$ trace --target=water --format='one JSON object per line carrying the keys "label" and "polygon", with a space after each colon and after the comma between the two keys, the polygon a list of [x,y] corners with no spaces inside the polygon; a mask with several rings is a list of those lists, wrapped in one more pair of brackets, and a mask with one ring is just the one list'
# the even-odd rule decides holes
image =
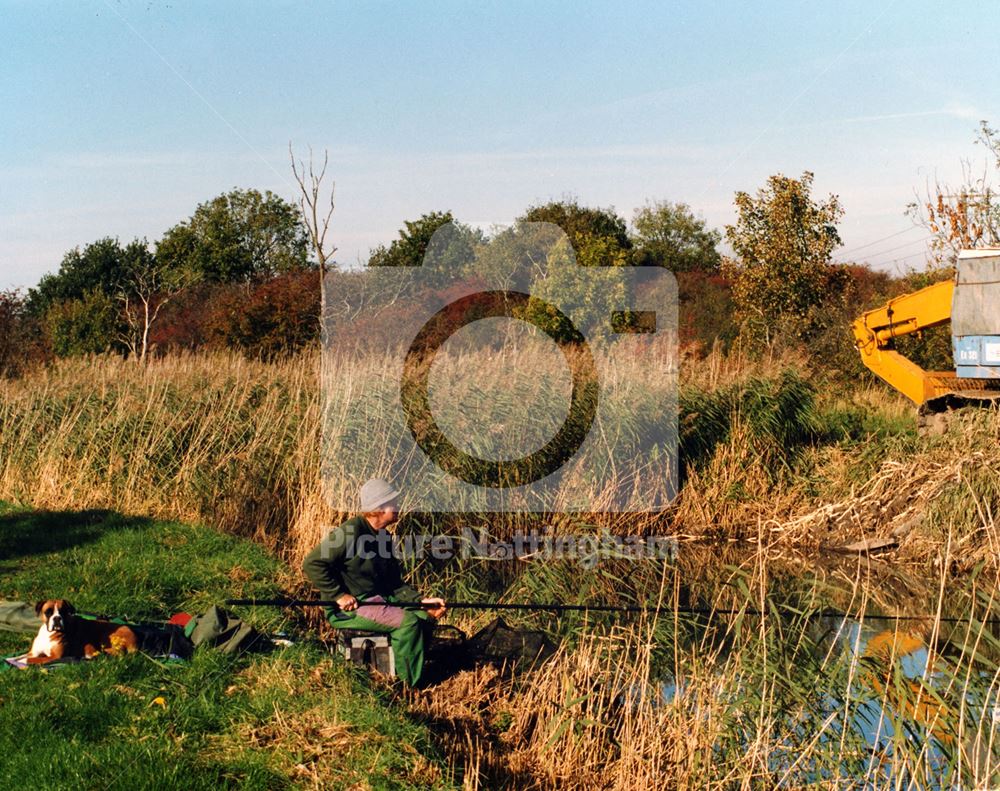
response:
{"label": "water", "polygon": [[[845,781],[862,788],[900,782],[922,788],[963,787],[956,765],[980,779],[989,766],[999,766],[996,742],[1000,741],[1000,705],[997,662],[981,650],[975,651],[961,628],[954,635],[966,638],[956,644],[939,635],[932,652],[925,630],[883,620],[861,620],[841,617],[811,618],[805,628],[811,662],[802,662],[803,684],[809,689],[780,726],[786,737],[775,739],[769,761],[772,772],[794,778],[793,784]],[[621,698],[625,706],[649,700],[654,706],[685,705],[687,679],[670,674],[643,688],[631,688]],[[753,711],[758,687],[770,671],[748,667],[723,683],[723,694],[738,702],[748,701],[747,711]],[[742,730],[746,745],[760,736],[751,726]],[[1000,774],[990,786],[1000,786]],[[791,679],[788,688],[800,690]],[[809,676],[819,666],[824,672]],[[695,706],[690,714],[701,715]]]}

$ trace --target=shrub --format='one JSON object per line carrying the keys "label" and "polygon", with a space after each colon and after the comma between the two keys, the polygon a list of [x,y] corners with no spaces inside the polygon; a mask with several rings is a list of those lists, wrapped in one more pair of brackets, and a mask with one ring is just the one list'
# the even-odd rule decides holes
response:
{"label": "shrub", "polygon": [[738,334],[738,327],[734,319],[732,293],[729,281],[720,274],[702,270],[676,272],[679,303],[679,342],[685,346],[695,345],[708,350],[719,340],[727,348]]}
{"label": "shrub", "polygon": [[186,289],[165,307],[158,321],[151,331],[151,346],[153,351],[160,355],[176,351],[192,351],[204,347],[208,341],[206,325],[208,318],[229,292],[238,291],[242,287],[234,286],[226,286],[209,283],[201,283]]}
{"label": "shrub", "polygon": [[205,337],[209,344],[238,350],[248,356],[269,360],[288,355],[318,340],[319,336],[320,297],[319,274],[313,271],[300,271],[282,275],[252,287],[249,291],[239,288],[225,289],[213,300],[205,322]]}
{"label": "shrub", "polygon": [[737,424],[744,429],[755,454],[770,472],[790,467],[801,450],[817,439],[820,423],[815,405],[816,389],[796,371],[788,369],[776,378],[755,377],[710,391],[695,387],[684,387],[680,394],[680,459],[682,467],[702,465],[711,459],[717,447],[726,442]]}
{"label": "shrub", "polygon": [[32,362],[43,360],[47,357],[43,334],[36,319],[28,313],[26,301],[17,290],[0,292],[0,378],[13,378],[21,375]]}
{"label": "shrub", "polygon": [[98,291],[89,291],[81,298],[53,304],[45,315],[46,330],[54,353],[61,357],[104,353],[110,351],[123,351],[121,340],[123,330],[119,306],[114,299]]}

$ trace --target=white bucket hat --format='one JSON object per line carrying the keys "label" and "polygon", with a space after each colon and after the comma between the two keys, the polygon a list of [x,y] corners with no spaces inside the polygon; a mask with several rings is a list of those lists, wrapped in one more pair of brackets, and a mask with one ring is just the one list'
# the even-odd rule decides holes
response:
{"label": "white bucket hat", "polygon": [[369,512],[377,510],[382,506],[399,497],[400,493],[394,489],[390,483],[385,480],[376,478],[365,481],[360,490],[360,503],[362,512]]}

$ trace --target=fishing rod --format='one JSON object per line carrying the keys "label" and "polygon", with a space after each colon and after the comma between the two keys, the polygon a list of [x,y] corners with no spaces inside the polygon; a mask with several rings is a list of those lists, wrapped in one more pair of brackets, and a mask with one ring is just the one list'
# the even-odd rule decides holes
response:
{"label": "fishing rod", "polygon": [[[533,602],[529,603],[455,602],[446,604],[446,609],[501,611],[599,612],[616,613],[708,615],[741,615],[753,617],[763,617],[777,613],[755,609],[721,609],[706,607],[669,607],[618,605],[593,605]],[[968,623],[968,618],[936,616],[932,615],[882,615],[866,614],[862,616],[834,610],[821,610],[805,613],[786,608],[787,612],[783,614],[787,617],[798,616],[809,618],[851,618],[857,620],[908,621],[936,620],[943,623]],[[226,604],[230,606],[326,607],[341,609],[336,600],[317,600],[282,598],[266,599],[227,599]],[[406,609],[435,609],[439,605],[419,603],[397,602],[367,602],[359,601],[358,606],[379,606]],[[976,622],[982,624],[1000,624],[1000,617]]]}

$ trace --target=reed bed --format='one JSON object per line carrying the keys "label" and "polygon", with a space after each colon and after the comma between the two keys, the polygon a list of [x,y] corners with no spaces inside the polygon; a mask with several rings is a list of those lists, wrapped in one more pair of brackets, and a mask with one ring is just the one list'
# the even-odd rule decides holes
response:
{"label": "reed bed", "polygon": [[[854,788],[992,788],[1000,770],[1000,726],[995,713],[1000,692],[998,629],[983,622],[998,615],[997,598],[971,584],[923,604],[932,616],[920,623],[864,625],[865,613],[877,611],[867,585],[855,585],[853,606],[859,620],[814,618],[828,595],[798,579],[782,592],[783,567],[757,551],[740,570],[730,566],[716,591],[734,615],[724,612],[692,622],[669,584],[661,591],[662,613],[635,623],[591,623],[542,666],[525,675],[503,674],[488,668],[462,674],[433,689],[408,695],[411,712],[432,725],[467,788],[517,787],[574,789],[819,787]],[[920,672],[905,668],[904,658],[923,650],[927,659]],[[939,615],[953,608],[965,612],[968,620],[956,626]],[[776,603],[798,607],[797,612],[771,610]],[[749,614],[756,609],[771,613],[763,618]]]}
{"label": "reed bed", "polygon": [[[452,597],[660,603],[667,616],[628,626],[583,615],[554,622],[542,615],[524,620],[562,638],[561,651],[541,669],[516,677],[482,668],[410,699],[411,712],[432,722],[466,787],[583,788],[760,787],[840,783],[877,787],[918,788],[940,773],[962,787],[989,787],[998,775],[996,719],[983,713],[996,704],[998,639],[981,621],[997,607],[983,592],[995,589],[1000,545],[995,519],[1000,503],[1000,418],[989,412],[955,414],[940,436],[921,436],[910,408],[878,388],[824,390],[803,361],[790,358],[756,360],[716,352],[682,373],[680,399],[681,498],[665,513],[624,518],[603,514],[436,517],[416,527],[446,532],[468,525],[486,527],[498,540],[540,526],[558,535],[603,529],[638,535],[668,532],[682,541],[674,564],[607,562],[584,574],[575,564],[480,559],[444,564],[422,560],[413,571],[420,585]],[[111,508],[121,512],[202,522],[257,540],[285,559],[292,570],[352,499],[357,481],[329,466],[337,451],[323,444],[322,420],[337,420],[385,474],[393,473],[394,449],[382,440],[378,411],[350,412],[365,379],[359,366],[380,364],[345,356],[322,365],[318,353],[269,364],[215,354],[166,357],[142,367],[114,358],[67,360],[0,385],[0,498],[51,509]],[[919,681],[899,674],[897,641],[889,640],[888,655],[858,656],[814,631],[813,619],[726,617],[693,624],[668,614],[692,605],[766,610],[777,600],[805,611],[829,607],[896,614],[918,611],[971,617],[963,635],[939,620],[921,621],[919,639],[931,656]],[[827,560],[817,550],[864,537],[896,536],[895,567],[864,555]],[[872,748],[857,724],[873,698],[896,719],[891,738]],[[340,395],[332,403],[321,398],[321,381]],[[967,595],[954,592],[963,578],[974,581]],[[284,582],[291,591],[302,583],[294,572]],[[464,618],[458,625],[474,629],[482,620]]]}
{"label": "reed bed", "polygon": [[274,365],[251,362],[235,355],[167,357],[143,368],[112,357],[64,361],[13,382],[0,383],[0,497],[41,508],[78,509],[105,507],[128,513],[204,522],[257,540],[287,554],[289,536],[323,503],[319,485],[319,405],[317,391],[318,363],[306,357]]}
{"label": "reed bed", "polygon": [[[372,461],[372,468],[391,475],[398,462],[376,403],[356,407],[379,359],[334,358],[324,366],[316,353],[273,363],[254,362],[233,354],[172,355],[143,367],[112,357],[66,360],[17,380],[0,382],[0,498],[48,508],[107,507],[130,513],[203,522],[260,541],[295,565],[329,526],[350,508],[359,481],[338,462],[346,445]],[[819,390],[804,363],[796,359],[758,360],[716,353],[682,371],[679,401],[680,498],[666,513],[623,517],[600,513],[607,496],[581,475],[578,493],[594,505],[594,513],[557,518],[545,515],[511,518],[487,512],[478,520],[430,519],[421,528],[444,533],[461,523],[487,526],[498,541],[536,527],[575,532],[601,526],[619,534],[670,534],[756,539],[765,525],[769,543],[816,545],[908,530],[903,548],[925,562],[951,533],[978,561],[999,557],[994,518],[1000,497],[996,471],[1000,422],[995,412],[954,416],[942,437],[919,438],[913,414],[898,400],[868,386],[851,395]],[[637,437],[644,429],[626,409],[630,397],[650,398],[656,383],[642,378],[637,369],[623,372],[608,392],[619,390],[621,424]],[[323,442],[323,420],[337,424],[339,446]],[[664,480],[640,481],[648,489],[663,491]],[[531,421],[530,404],[509,404],[511,416],[518,405]],[[336,396],[323,404],[321,382]]]}

